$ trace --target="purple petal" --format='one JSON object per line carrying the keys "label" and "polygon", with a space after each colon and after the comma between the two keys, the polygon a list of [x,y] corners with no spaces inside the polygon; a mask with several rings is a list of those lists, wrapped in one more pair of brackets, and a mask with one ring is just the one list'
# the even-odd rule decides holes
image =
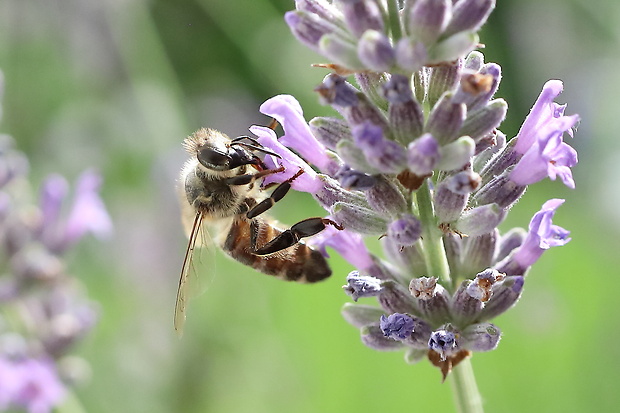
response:
{"label": "purple petal", "polygon": [[563,141],[562,137],[563,133],[571,128],[578,120],[578,116],[574,115],[569,117],[563,117],[542,127],[538,133],[537,140],[524,154],[511,173],[510,179],[519,185],[528,185],[540,181],[547,176],[554,181],[558,175],[565,185],[573,189],[575,185],[570,168],[576,165],[578,161],[577,152]]}
{"label": "purple petal", "polygon": [[414,320],[408,315],[399,313],[395,313],[388,316],[382,315],[380,319],[380,327],[385,336],[396,340],[401,341],[411,336],[414,330],[415,324]]}
{"label": "purple petal", "polygon": [[265,101],[260,107],[260,112],[276,119],[282,126],[284,130],[284,135],[278,139],[284,145],[295,150],[308,162],[314,165],[322,171],[330,170],[330,164],[333,161],[327,156],[325,147],[315,138],[303,116],[303,111],[298,101],[292,95],[279,95]]}
{"label": "purple petal", "polygon": [[535,214],[530,223],[528,233],[523,243],[513,255],[509,257],[500,264],[498,270],[501,272],[507,272],[508,275],[522,275],[525,271],[528,268],[539,259],[543,252],[551,247],[559,246],[563,246],[571,240],[569,237],[570,232],[558,226],[552,224],[552,219],[558,207],[564,203],[564,199],[551,199],[544,204],[539,212]]}
{"label": "purple petal", "polygon": [[0,383],[0,388],[9,383],[11,392],[9,403],[14,406],[22,407],[30,413],[45,413],[49,412],[62,401],[65,395],[65,389],[58,376],[54,365],[52,361],[45,359],[27,359],[16,361],[5,361],[0,364],[0,371],[4,369],[4,375],[10,375],[10,380]]}
{"label": "purple petal", "polygon": [[559,80],[549,80],[543,87],[542,91],[516,136],[517,142],[515,149],[518,153],[524,154],[530,147],[536,143],[537,139],[537,132],[541,126],[563,114],[563,110],[558,112],[558,105],[552,101],[563,91],[563,83]]}
{"label": "purple petal", "polygon": [[63,203],[69,191],[69,185],[64,177],[55,174],[49,176],[43,183],[40,195],[40,206],[42,215],[41,234],[41,238],[46,245],[57,243],[58,233],[60,226],[60,217]]}
{"label": "purple petal", "polygon": [[281,166],[285,168],[284,172],[264,177],[263,186],[273,182],[282,182],[290,178],[297,173],[300,169],[305,172],[302,174],[291,183],[293,189],[304,192],[315,193],[319,191],[323,185],[316,173],[311,167],[298,156],[279,142],[274,131],[269,127],[255,126],[250,127],[250,131],[258,137],[258,141],[264,146],[276,152],[282,158],[277,158],[273,156],[269,155],[265,157],[265,163],[270,168],[275,169]]}
{"label": "purple petal", "polygon": [[93,171],[86,171],[80,177],[77,183],[72,210],[69,214],[65,228],[64,243],[66,247],[76,242],[84,235],[89,232],[98,237],[105,237],[110,235],[112,231],[112,222],[103,202],[99,195],[99,191],[102,181],[101,176]]}
{"label": "purple petal", "polygon": [[328,256],[324,248],[328,246],[332,248],[348,262],[362,272],[367,272],[375,266],[374,262],[368,250],[363,241],[361,235],[344,230],[338,230],[329,225],[325,230],[308,240],[308,244],[322,251],[323,255]]}

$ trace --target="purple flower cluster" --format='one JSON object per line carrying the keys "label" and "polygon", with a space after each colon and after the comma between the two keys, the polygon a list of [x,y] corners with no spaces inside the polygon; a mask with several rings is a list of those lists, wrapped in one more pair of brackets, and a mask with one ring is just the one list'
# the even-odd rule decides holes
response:
{"label": "purple flower cluster", "polygon": [[68,275],[63,260],[63,254],[88,232],[101,237],[111,234],[112,225],[99,194],[101,179],[98,174],[88,171],[82,174],[77,183],[72,200],[68,200],[69,186],[65,179],[56,175],[51,176],[43,183],[38,204],[32,202],[27,174],[28,162],[24,155],[15,149],[10,137],[2,136],[0,143],[0,251],[3,271],[0,277],[0,410],[19,409],[35,413],[49,412],[63,400],[66,393],[65,377],[75,378],[78,373],[59,366],[76,366],[75,357],[69,354],[72,346],[89,332],[97,320],[96,305],[85,297],[83,289],[78,280]]}
{"label": "purple flower cluster", "polygon": [[[502,334],[490,321],[517,303],[522,291],[526,273],[547,249],[569,242],[568,231],[552,224],[552,216],[564,200],[550,199],[532,219],[528,231],[518,228],[500,234],[498,227],[529,186],[547,177],[575,188],[571,168],[577,164],[577,152],[563,141],[578,121],[578,115],[564,115],[565,107],[554,102],[563,89],[561,80],[548,81],[516,137],[509,140],[498,128],[505,117],[508,105],[503,99],[494,97],[502,78],[500,65],[484,62],[483,54],[474,50],[479,41],[476,33],[494,7],[494,0],[462,0],[454,1],[296,0],[296,10],[285,15],[293,34],[303,43],[334,62],[323,66],[333,69],[315,89],[323,103],[331,106],[340,116],[315,118],[306,123],[300,104],[290,96],[275,96],[261,106],[261,112],[280,121],[285,135],[278,140],[273,129],[252,127],[260,142],[281,156],[266,156],[269,167],[284,167],[286,172],[269,176],[274,182],[286,179],[301,170],[306,172],[293,182],[293,189],[309,192],[345,230],[330,228],[308,241],[319,248],[332,247],[357,269],[349,274],[344,290],[355,300],[375,296],[381,307],[350,303],[342,310],[346,320],[360,329],[363,343],[378,350],[406,349],[406,361],[415,362],[426,356],[447,375],[452,367],[472,353],[496,349]],[[368,251],[363,236],[380,237],[384,257]]]}

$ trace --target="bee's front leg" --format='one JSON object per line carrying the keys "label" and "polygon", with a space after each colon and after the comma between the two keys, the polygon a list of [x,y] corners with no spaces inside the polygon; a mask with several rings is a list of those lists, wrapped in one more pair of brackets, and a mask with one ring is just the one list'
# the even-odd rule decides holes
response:
{"label": "bee's front leg", "polygon": [[[302,238],[314,235],[325,229],[327,225],[331,225],[340,230],[344,229],[341,225],[330,219],[318,217],[314,217],[305,219],[295,224],[289,229],[280,234],[263,246],[253,251],[256,255],[266,255],[274,253],[295,245]],[[255,248],[256,244],[256,237],[253,236],[251,242],[252,247]],[[252,231],[253,235],[256,233]]]}
{"label": "bee's front leg", "polygon": [[246,216],[251,219],[263,213],[272,207],[277,202],[282,199],[291,188],[291,183],[302,174],[304,173],[301,168],[296,174],[279,184],[269,197],[263,200],[252,208],[251,210],[247,212]]}
{"label": "bee's front leg", "polygon": [[247,185],[255,181],[260,178],[273,174],[282,172],[286,171],[284,167],[280,167],[275,169],[268,169],[259,171],[253,174],[246,174],[234,176],[229,178],[223,179],[223,182],[228,185],[235,185],[233,186],[242,185]]}

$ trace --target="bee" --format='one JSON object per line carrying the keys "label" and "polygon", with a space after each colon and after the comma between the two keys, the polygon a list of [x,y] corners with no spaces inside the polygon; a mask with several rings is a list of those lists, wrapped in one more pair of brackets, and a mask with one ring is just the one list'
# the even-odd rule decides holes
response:
{"label": "bee", "polygon": [[264,177],[284,171],[284,167],[269,169],[259,157],[259,153],[280,157],[263,146],[256,140],[247,136],[242,136],[232,139],[217,130],[202,128],[184,140],[183,146],[191,156],[182,169],[179,186],[182,209],[182,218],[189,240],[181,272],[177,293],[174,322],[175,329],[180,335],[186,316],[185,312],[187,297],[188,276],[192,269],[192,259],[199,235],[206,225],[218,247],[234,259],[263,273],[289,281],[312,283],[323,280],[331,275],[331,270],[322,254],[304,243],[301,239],[318,233],[330,225],[342,230],[340,225],[330,219],[315,217],[302,220],[284,231],[262,214],[284,197],[291,187],[291,182],[302,174],[302,170],[277,186],[269,196],[261,186]]}

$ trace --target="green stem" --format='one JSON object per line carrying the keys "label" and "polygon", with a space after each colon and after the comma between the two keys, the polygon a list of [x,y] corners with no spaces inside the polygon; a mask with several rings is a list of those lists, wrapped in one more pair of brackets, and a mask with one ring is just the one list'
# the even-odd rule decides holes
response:
{"label": "green stem", "polygon": [[437,220],[434,214],[430,188],[427,179],[416,193],[416,200],[421,221],[423,226],[423,241],[426,268],[429,276],[437,277],[441,283],[449,290],[453,288],[448,264],[443,244],[442,233],[439,229],[437,224]]}
{"label": "green stem", "polygon": [[470,356],[460,362],[450,373],[450,380],[457,412],[462,413],[483,413],[482,400],[477,387]]}
{"label": "green stem", "polygon": [[397,0],[388,0],[388,15],[389,25],[393,40],[394,44],[400,39],[402,35]]}

